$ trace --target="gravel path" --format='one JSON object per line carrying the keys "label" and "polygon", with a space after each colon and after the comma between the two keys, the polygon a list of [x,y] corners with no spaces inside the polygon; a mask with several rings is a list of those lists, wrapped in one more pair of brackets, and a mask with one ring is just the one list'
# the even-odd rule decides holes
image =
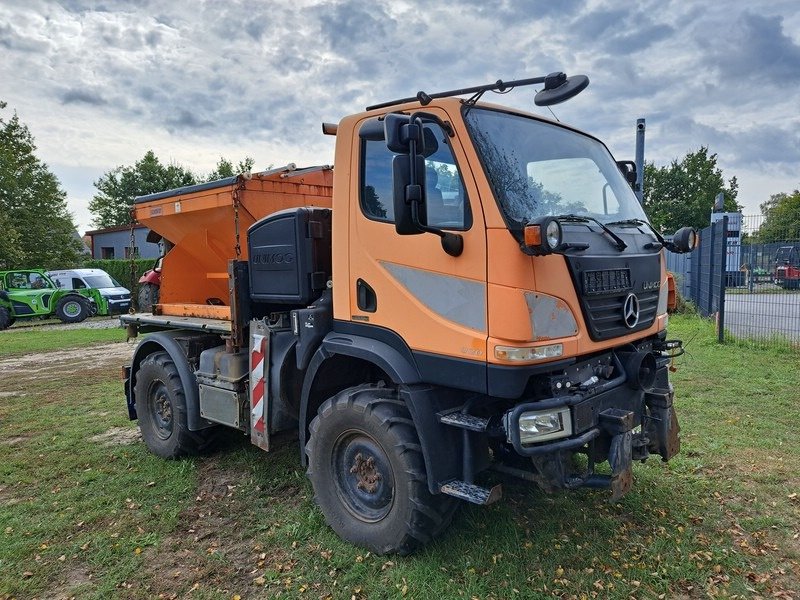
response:
{"label": "gravel path", "polygon": [[11,327],[0,332],[0,334],[7,332],[17,332],[27,330],[34,331],[81,329],[102,329],[122,327],[118,316],[110,317],[99,317],[89,318],[79,323],[67,324],[58,322],[58,323],[39,322],[36,320],[20,320]]}

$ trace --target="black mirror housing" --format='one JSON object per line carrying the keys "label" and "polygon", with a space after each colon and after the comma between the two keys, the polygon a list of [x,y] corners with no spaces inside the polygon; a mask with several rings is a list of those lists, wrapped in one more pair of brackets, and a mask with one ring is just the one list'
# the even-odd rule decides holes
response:
{"label": "black mirror housing", "polygon": [[617,165],[620,170],[628,183],[631,187],[635,189],[636,184],[637,180],[637,171],[636,164],[634,161],[625,160],[621,161],[617,161]]}
{"label": "black mirror housing", "polygon": [[393,203],[394,209],[395,229],[399,235],[411,235],[423,233],[416,223],[413,217],[414,203],[418,206],[422,205],[423,199],[423,191],[425,184],[425,162],[423,156],[416,154],[416,183],[412,186],[410,174],[412,157],[408,154],[400,154],[392,158]]}
{"label": "black mirror housing", "polygon": [[687,253],[692,251],[697,247],[698,239],[698,235],[695,229],[691,227],[684,227],[676,231],[671,242],[668,243],[667,248],[673,252],[678,253]]}
{"label": "black mirror housing", "polygon": [[416,126],[412,128],[409,116],[400,114],[391,113],[386,115],[384,121],[384,130],[386,143],[389,150],[398,154],[409,154],[410,150],[410,145],[409,143],[412,138],[418,141],[418,151],[421,150],[421,137]]}

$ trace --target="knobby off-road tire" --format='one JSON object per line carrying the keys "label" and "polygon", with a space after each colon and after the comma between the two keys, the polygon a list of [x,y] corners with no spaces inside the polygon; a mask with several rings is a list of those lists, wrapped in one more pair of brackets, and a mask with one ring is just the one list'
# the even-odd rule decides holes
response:
{"label": "knobby off-road tire", "polygon": [[0,307],[0,330],[4,330],[12,325],[14,321],[11,316],[9,310],[3,307]]}
{"label": "knobby off-road tire", "polygon": [[75,295],[68,295],[61,298],[57,303],[55,313],[60,320],[65,323],[76,323],[81,322],[89,316],[91,311],[89,301],[81,296]]}
{"label": "knobby off-road tire", "polygon": [[138,310],[141,312],[151,312],[154,305],[158,304],[160,293],[160,286],[150,283],[143,283],[140,287],[138,294]]}
{"label": "knobby off-road tire", "polygon": [[408,410],[394,390],[368,385],[363,385],[345,390],[324,402],[310,426],[310,438],[306,448],[309,459],[308,474],[313,486],[316,500],[327,522],[341,538],[379,554],[395,553],[406,555],[428,542],[448,526],[457,505],[455,499],[442,495],[434,495],[429,492],[424,462],[419,439]]}
{"label": "knobby off-road tire", "polygon": [[136,375],[134,391],[136,411],[142,436],[147,446],[154,454],[169,459],[196,454],[205,447],[208,431],[192,432],[187,428],[186,405],[185,394],[177,368],[167,352],[162,351],[148,355],[141,363]]}

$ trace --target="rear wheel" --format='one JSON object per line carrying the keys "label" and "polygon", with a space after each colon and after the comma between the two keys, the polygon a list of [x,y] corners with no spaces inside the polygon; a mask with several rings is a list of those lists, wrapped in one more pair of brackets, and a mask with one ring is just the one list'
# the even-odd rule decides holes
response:
{"label": "rear wheel", "polygon": [[13,324],[14,320],[11,316],[9,310],[3,307],[0,307],[0,330],[3,330],[9,327]]}
{"label": "rear wheel", "polygon": [[308,474],[315,492],[315,499],[329,524],[341,538],[380,554],[391,553],[408,554],[429,541],[448,526],[456,506],[455,500],[447,496],[431,494],[428,489],[425,467],[419,440],[408,410],[393,390],[364,385],[345,390],[325,402],[312,422],[309,441],[306,448],[309,458]]}
{"label": "rear wheel", "polygon": [[160,293],[160,286],[152,283],[145,283],[141,285],[138,294],[138,310],[144,312],[151,312],[154,305],[158,304]]}
{"label": "rear wheel", "polygon": [[81,322],[89,316],[90,312],[90,308],[88,300],[79,295],[67,295],[60,299],[56,306],[56,315],[63,323],[76,323]]}
{"label": "rear wheel", "polygon": [[205,444],[206,439],[205,432],[191,432],[187,425],[185,392],[177,368],[167,352],[162,351],[148,355],[141,363],[136,375],[134,391],[136,411],[143,439],[148,447],[154,454],[166,458],[174,458],[198,453]]}

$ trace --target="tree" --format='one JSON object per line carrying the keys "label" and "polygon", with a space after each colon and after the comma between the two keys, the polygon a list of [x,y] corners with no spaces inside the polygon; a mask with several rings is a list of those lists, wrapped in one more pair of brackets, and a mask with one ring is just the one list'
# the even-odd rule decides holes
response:
{"label": "tree", "polygon": [[765,218],[757,233],[758,241],[762,243],[800,239],[800,190],[795,189],[791,194],[781,193],[772,195],[769,200],[761,204],[761,210]]}
{"label": "tree", "polygon": [[158,159],[153,151],[149,150],[144,157],[132,166],[119,166],[107,172],[94,184],[98,191],[89,204],[90,211],[95,215],[93,223],[98,229],[131,224],[131,208],[136,197],[203,182],[211,181],[250,171],[256,161],[250,157],[246,157],[234,167],[233,162],[221,156],[214,170],[204,178],[176,163],[165,165]]}
{"label": "tree", "polygon": [[654,227],[666,233],[671,233],[684,226],[703,228],[709,225],[715,197],[721,191],[724,195],[724,210],[728,212],[740,211],[741,207],[736,201],[738,190],[738,183],[735,176],[728,180],[726,185],[722,172],[717,166],[717,154],[709,154],[708,147],[703,146],[695,152],[688,153],[681,161],[673,160],[669,166],[656,167],[653,163],[646,163],[644,175],[644,207]]}
{"label": "tree", "polygon": [[212,181],[229,177],[239,174],[251,172],[256,160],[248,156],[238,163],[235,168],[231,161],[223,157],[220,158],[214,170],[205,177],[205,181]]}
{"label": "tree", "polygon": [[194,173],[175,163],[165,165],[161,163],[152,150],[148,150],[142,158],[132,166],[119,166],[107,172],[93,184],[99,190],[89,203],[89,209],[95,216],[93,223],[98,229],[131,224],[131,210],[135,197],[198,183]]}
{"label": "tree", "polygon": [[[0,119],[0,268],[63,268],[75,265],[80,257],[81,245],[74,235],[75,227],[71,214],[67,211],[66,195],[55,175],[35,155],[36,147],[34,139],[27,126],[20,122],[16,111],[10,120]],[[6,107],[6,103],[0,101],[0,111]]]}

